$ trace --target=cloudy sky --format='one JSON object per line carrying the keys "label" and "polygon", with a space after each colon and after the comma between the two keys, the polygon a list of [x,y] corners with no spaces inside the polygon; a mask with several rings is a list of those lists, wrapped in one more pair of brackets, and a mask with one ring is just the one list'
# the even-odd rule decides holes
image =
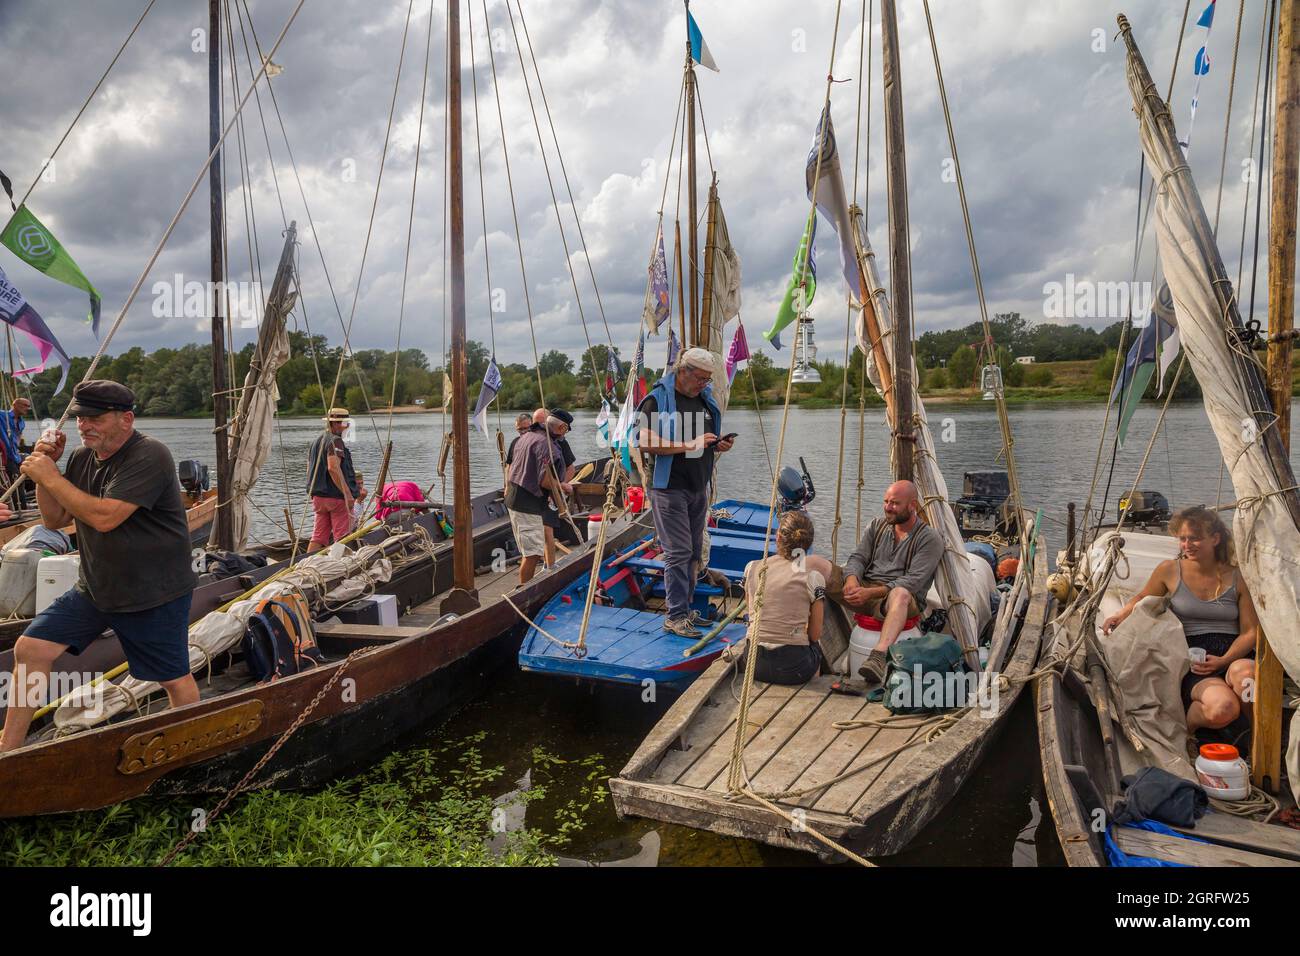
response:
{"label": "cloudy sky", "polygon": [[[1044,322],[1044,285],[1053,282],[1126,282],[1131,279],[1139,155],[1115,14],[1125,12],[1161,89],[1168,83],[1183,9],[1175,0],[933,0],[932,7],[990,312],[1015,311]],[[284,72],[271,81],[317,233],[312,235],[278,120],[264,88],[260,89],[271,162],[256,99],[243,112],[249,183],[241,182],[234,132],[228,142],[226,195],[232,280],[251,279],[244,198],[250,198],[264,282],[268,289],[281,241],[282,214],[299,221],[306,321],[338,342],[356,292],[409,5],[399,0],[307,0],[274,59]],[[521,2],[613,342],[627,355],[635,338],[672,138],[684,47],[683,8],[673,0],[510,0],[518,31]],[[208,8],[201,0],[158,0],[28,202],[104,294],[105,326],[116,316],[207,155],[207,56],[199,51]],[[708,145],[730,229],[743,266],[742,317],[754,343],[776,313],[807,208],[802,173],[824,92],[837,8],[828,1],[696,0],[693,10],[721,72],[699,71]],[[146,4],[145,0],[0,0],[0,166],[23,194]],[[495,344],[500,360],[533,362],[481,0],[473,0],[474,58],[463,11],[468,336]],[[969,323],[979,317],[956,188],[944,173],[950,156],[921,5],[899,4],[917,331]],[[538,348],[580,353],[586,344],[505,0],[486,2]],[[430,6],[415,0],[370,245],[359,285],[352,339],[355,348],[392,348],[397,336]],[[435,4],[401,343],[439,355],[444,339],[445,5]],[[110,351],[205,341],[205,320],[169,314],[154,285],[208,278],[208,210],[206,178],[128,314]],[[1229,274],[1237,275],[1251,119],[1265,2],[1248,0],[1242,32],[1219,236]],[[1189,158],[1213,216],[1238,4],[1223,0],[1214,29]],[[0,263],[75,355],[93,352],[83,296],[0,251]],[[862,9],[845,2],[840,15],[831,104],[848,185],[852,193]],[[886,245],[878,8],[869,129],[864,98],[859,179],[873,242],[884,260]],[[607,340],[535,80],[532,85],[591,342]],[[822,284],[813,308],[824,357],[842,348],[845,308],[832,234],[823,227],[819,247]],[[1201,0],[1193,0],[1172,101],[1180,133],[1186,130]],[[269,49],[298,0],[247,0],[257,38]],[[487,231],[486,259],[470,61],[477,65]],[[241,29],[234,27],[240,90],[250,82]],[[664,213],[670,238],[677,194],[674,168]],[[498,292],[493,330],[485,265]],[[1256,315],[1263,315],[1265,268],[1261,263]],[[1137,278],[1150,279],[1152,237]],[[322,254],[337,296],[337,311],[321,266]],[[239,328],[237,346],[256,334]]]}

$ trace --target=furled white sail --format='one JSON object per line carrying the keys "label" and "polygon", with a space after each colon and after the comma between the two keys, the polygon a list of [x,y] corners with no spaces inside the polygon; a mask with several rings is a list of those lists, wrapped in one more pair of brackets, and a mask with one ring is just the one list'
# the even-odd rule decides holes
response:
{"label": "furled white sail", "polygon": [[277,323],[261,361],[252,363],[245,379],[237,412],[230,429],[232,453],[229,505],[232,511],[233,542],[236,551],[246,546],[251,519],[249,495],[269,454],[273,438],[275,408],[279,397],[276,381],[277,372],[290,357],[290,348],[284,320],[294,301],[291,295],[279,311],[279,315],[263,320]]}
{"label": "furled white sail", "polygon": [[[1271,408],[1257,408],[1233,349],[1241,349],[1230,341],[1228,320],[1237,318],[1235,302],[1226,316],[1215,291],[1215,276],[1224,276],[1218,250],[1204,239],[1210,235],[1208,220],[1182,151],[1171,145],[1149,103],[1133,59],[1129,57],[1128,78],[1140,124],[1140,142],[1156,184],[1155,217],[1159,253],[1176,308],[1181,343],[1200,384],[1203,401],[1239,504],[1232,517],[1239,567],[1251,591],[1264,634],[1288,674],[1300,680],[1300,562],[1300,534],[1281,493],[1297,484],[1289,466],[1282,475],[1265,447],[1265,433],[1255,413],[1271,414]],[[1292,789],[1300,797],[1300,713],[1293,717],[1287,760]]]}
{"label": "furled white sail", "polygon": [[[385,550],[393,538],[380,544],[367,546],[336,559],[323,552],[305,557],[291,570],[264,585],[253,596],[235,603],[229,609],[213,611],[190,626],[188,641],[191,672],[199,673],[205,669],[212,658],[238,644],[246,631],[249,619],[261,600],[295,592],[310,593],[323,580],[331,589],[325,597],[331,601],[344,601],[391,578],[393,565]],[[118,683],[85,684],[72,693],[54,712],[54,722],[60,736],[88,730],[129,709],[159,691],[162,686],[157,682],[138,679],[129,674]]]}
{"label": "furled white sail", "polygon": [[[948,491],[935,454],[935,446],[920,396],[914,390],[915,480],[922,497],[928,522],[943,538],[945,550],[935,579],[940,599],[948,610],[950,630],[962,646],[969,665],[979,671],[977,643],[980,629],[975,608],[989,605],[989,595],[981,593],[971,567],[948,497]],[[887,340],[893,328],[892,310],[875,266],[875,261],[859,214],[853,218],[860,266],[882,336]],[[867,332],[864,314],[859,312],[856,329],[859,346],[867,357],[869,378],[883,398],[882,381]],[[911,380],[918,381],[914,361]],[[998,662],[990,660],[989,669],[996,669]]]}

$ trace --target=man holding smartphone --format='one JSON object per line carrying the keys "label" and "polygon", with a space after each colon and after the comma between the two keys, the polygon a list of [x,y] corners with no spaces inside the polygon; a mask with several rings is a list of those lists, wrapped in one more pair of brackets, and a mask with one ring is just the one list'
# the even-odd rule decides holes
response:
{"label": "man holding smartphone", "polygon": [[675,367],[661,378],[640,406],[639,446],[655,458],[650,496],[656,536],[663,551],[667,611],[664,630],[693,640],[701,636],[698,616],[691,608],[702,552],[715,454],[730,451],[736,435],[721,435],[722,415],[709,387],[715,370],[713,356],[703,348],[686,349]]}

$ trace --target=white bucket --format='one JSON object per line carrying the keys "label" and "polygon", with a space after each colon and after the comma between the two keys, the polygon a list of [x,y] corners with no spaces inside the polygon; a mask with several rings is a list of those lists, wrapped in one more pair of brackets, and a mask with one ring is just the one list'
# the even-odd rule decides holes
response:
{"label": "white bucket", "polygon": [[[854,675],[870,653],[876,646],[880,639],[880,631],[857,624],[851,633],[848,654],[848,674]],[[900,632],[899,641],[921,636],[921,631],[916,626]]]}
{"label": "white bucket", "polygon": [[76,585],[79,574],[80,556],[75,554],[42,557],[38,564],[35,613],[40,613],[56,599]]}
{"label": "white bucket", "polygon": [[1250,792],[1249,769],[1245,761],[1241,759],[1235,747],[1222,744],[1203,745],[1195,762],[1198,781],[1209,796],[1223,801],[1236,801],[1246,799]]}

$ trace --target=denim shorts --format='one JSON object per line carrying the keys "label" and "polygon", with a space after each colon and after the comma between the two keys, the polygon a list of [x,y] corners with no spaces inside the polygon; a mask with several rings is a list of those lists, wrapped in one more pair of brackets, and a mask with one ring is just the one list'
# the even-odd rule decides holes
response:
{"label": "denim shorts", "polygon": [[177,679],[190,673],[188,631],[192,594],[188,592],[157,607],[135,612],[101,612],[81,589],[74,587],[63,594],[37,615],[25,631],[24,635],[67,646],[69,652],[76,656],[109,628],[115,632],[124,650],[131,675],[139,680],[161,682]]}

